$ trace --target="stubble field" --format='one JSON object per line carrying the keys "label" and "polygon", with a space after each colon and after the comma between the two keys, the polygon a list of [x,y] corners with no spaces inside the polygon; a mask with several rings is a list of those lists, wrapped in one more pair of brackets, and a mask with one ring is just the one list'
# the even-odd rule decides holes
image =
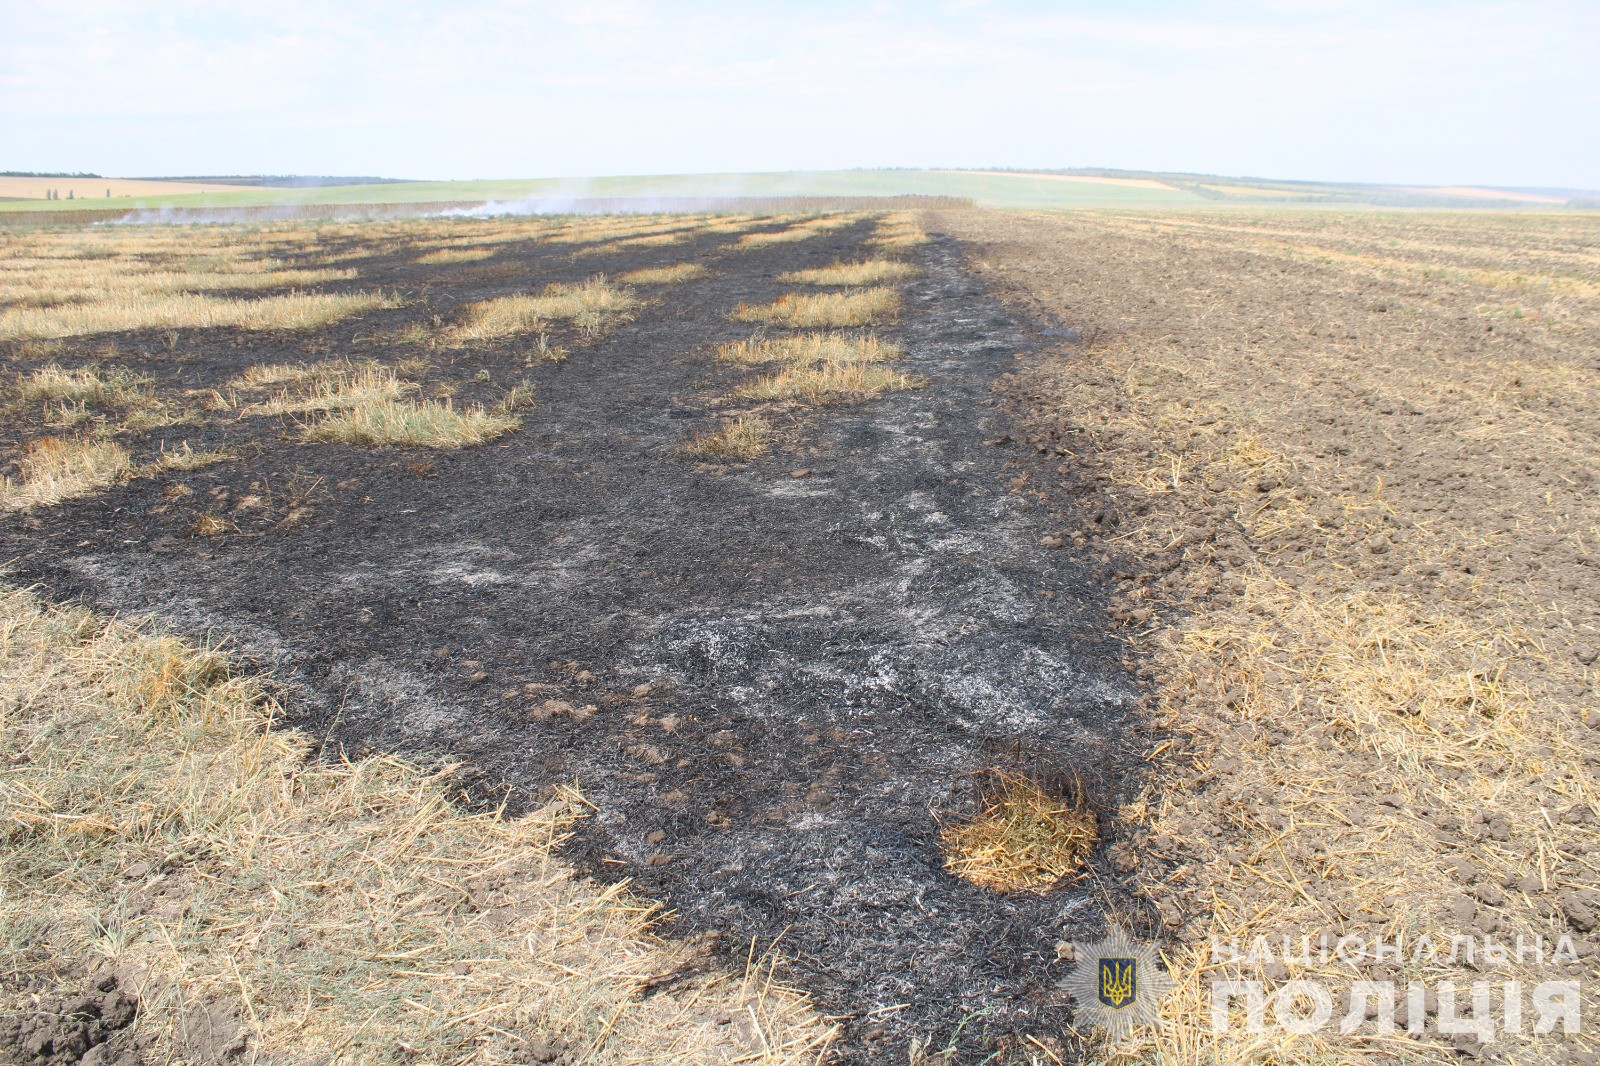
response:
{"label": "stubble field", "polygon": [[[570,217],[11,231],[0,255],[0,359],[4,359],[0,555],[11,563],[0,638],[3,1043],[19,1062],[254,1059],[470,1062],[1446,1061],[1462,1052],[1429,1035],[1209,1031],[1212,936],[1577,934],[1573,974],[1592,977],[1596,892],[1596,388],[1600,268],[1587,215],[1006,214]],[[1060,987],[1071,951],[1111,922],[1159,944],[1180,983],[1161,1026],[1109,1044],[1079,1025]],[[1586,1054],[1584,1040],[1519,1037],[1466,1051],[1532,1063]],[[1415,977],[1354,964],[1315,974],[1328,982]]]}
{"label": "stubble field", "polygon": [[[1594,493],[1600,469],[1600,264],[1593,216],[1408,214],[989,216],[962,223],[980,274],[1038,321],[1046,348],[1003,386],[1036,449],[1063,459],[1058,477],[1077,486],[1084,521],[1077,538],[1120,559],[1114,611],[1155,689],[1164,735],[1149,753],[1159,783],[1122,815],[1131,836],[1115,862],[1158,910],[1183,987],[1166,1005],[1170,1026],[1160,1044],[1148,1032],[1120,1050],[1195,1061],[1445,1061],[1462,1054],[1516,1062],[1581,1061],[1594,1050],[1585,1037],[1436,1035],[1431,997],[1425,1037],[1406,1034],[1409,983],[1489,982],[1498,1012],[1508,981],[1593,980],[1599,855],[1594,774],[1600,755],[1595,653],[1600,646],[1600,515]],[[1353,1034],[1245,1034],[1242,1016],[1224,1038],[1211,1035],[1210,980],[1265,976],[1268,990],[1307,977],[1344,989],[1358,979],[1396,982],[1401,1033],[1380,1034],[1371,1018]],[[1401,943],[1405,958],[1232,968],[1213,961],[1211,941],[1285,936]],[[1452,936],[1518,938],[1574,936],[1576,957],[1552,964],[1411,960],[1424,935],[1449,955]]]}

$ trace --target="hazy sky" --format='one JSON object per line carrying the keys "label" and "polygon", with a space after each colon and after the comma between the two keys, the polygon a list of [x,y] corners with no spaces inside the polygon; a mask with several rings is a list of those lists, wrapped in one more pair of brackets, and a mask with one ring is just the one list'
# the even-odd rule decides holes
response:
{"label": "hazy sky", "polygon": [[1069,3],[951,2],[664,3],[651,0],[380,2],[373,0],[157,0],[0,0],[0,169],[92,170],[111,175],[255,173],[372,174],[429,179],[913,166],[1118,167],[1363,181],[1600,187],[1600,4],[1592,0],[1439,3],[1378,0]]}

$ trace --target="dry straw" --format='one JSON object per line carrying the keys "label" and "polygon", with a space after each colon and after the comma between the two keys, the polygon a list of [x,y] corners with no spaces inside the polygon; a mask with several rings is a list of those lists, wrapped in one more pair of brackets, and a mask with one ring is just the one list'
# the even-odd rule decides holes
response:
{"label": "dry straw", "polygon": [[541,332],[554,322],[570,322],[586,335],[593,335],[630,317],[639,305],[639,299],[630,289],[613,285],[601,275],[577,284],[551,284],[540,294],[502,297],[470,305],[462,323],[451,332],[450,339],[456,343],[499,339],[521,334]]}
{"label": "dry straw", "polygon": [[120,368],[103,369],[92,366],[69,371],[54,363],[36,369],[22,378],[18,386],[19,397],[25,401],[54,401],[100,405],[122,405],[145,401],[149,398],[142,390],[152,379]]}
{"label": "dry straw", "polygon": [[797,328],[831,328],[867,326],[891,320],[897,316],[901,305],[900,295],[894,289],[879,287],[850,292],[801,295],[790,293],[767,305],[740,305],[732,315],[733,320]]}
{"label": "dry straw", "polygon": [[879,340],[875,335],[834,332],[822,333],[797,333],[774,336],[760,336],[719,346],[716,357],[719,361],[746,364],[780,362],[801,365],[822,361],[873,363],[898,359],[904,354],[900,345]]}
{"label": "dry straw", "polygon": [[30,443],[18,461],[16,476],[0,478],[0,507],[16,510],[52,505],[68,499],[89,494],[117,482],[132,471],[132,461],[127,451],[114,441],[85,438],[65,438],[47,437]]}
{"label": "dry straw", "polygon": [[702,264],[686,262],[669,266],[639,269],[618,275],[616,280],[625,284],[648,285],[672,284],[685,281],[702,279],[710,273]]}
{"label": "dry straw", "polygon": [[940,840],[947,871],[995,892],[1046,892],[1084,870],[1098,838],[1097,820],[1080,787],[1056,793],[1025,774],[999,769],[986,775],[980,784],[980,808],[971,819],[950,822],[940,829]]}
{"label": "dry straw", "polygon": [[242,414],[321,415],[301,428],[301,435],[307,440],[360,445],[409,445],[450,449],[484,443],[518,427],[521,419],[512,413],[517,406],[528,406],[531,390],[510,390],[496,411],[472,407],[457,410],[449,401],[417,400],[418,385],[399,376],[396,370],[370,363],[332,361],[303,366],[263,365],[247,369],[233,384],[242,389],[285,386],[277,395],[244,406]]}
{"label": "dry straw", "polygon": [[519,417],[500,411],[487,411],[477,408],[455,409],[449,402],[384,399],[353,404],[307,426],[302,433],[307,440],[362,445],[409,445],[449,449],[481,444],[520,426]]}
{"label": "dry straw", "polygon": [[908,254],[927,242],[928,238],[913,214],[895,213],[884,217],[875,228],[874,233],[866,242],[885,254],[894,255]]}
{"label": "dry straw", "polygon": [[795,400],[812,404],[856,400],[912,387],[918,382],[904,373],[870,363],[833,361],[822,361],[815,364],[792,366],[738,387],[733,394],[738,398],[761,401]]}
{"label": "dry straw", "polygon": [[0,313],[0,339],[53,338],[129,330],[232,327],[254,331],[315,329],[367,311],[400,306],[398,297],[369,293],[343,294],[315,294],[295,293],[249,299],[233,299],[183,292],[160,296],[130,295],[42,308],[10,308]]}
{"label": "dry straw", "polygon": [[[221,655],[74,610],[47,609],[22,592],[0,591],[0,744],[14,756],[0,764],[0,963],[11,979],[0,990],[0,1010],[29,1010],[28,988],[55,989],[59,980],[112,980],[140,1001],[139,1033],[150,1061],[208,1060],[238,1041],[251,1059],[377,1063],[508,1063],[557,1059],[598,1064],[817,1064],[833,1034],[802,999],[775,979],[771,963],[754,959],[743,976],[725,974],[650,932],[656,910],[619,885],[603,886],[576,877],[555,854],[588,805],[570,788],[520,819],[460,812],[445,798],[450,778],[389,757],[331,763],[310,758],[311,741],[292,730],[269,728],[277,709],[255,679],[233,673]],[[652,991],[659,977],[682,977]]]}
{"label": "dry straw", "polygon": [[757,337],[720,346],[717,353],[718,361],[742,364],[781,364],[776,371],[738,386],[732,394],[736,399],[763,401],[794,401],[817,404],[857,400],[919,385],[918,379],[881,364],[903,355],[898,345],[879,341],[875,335],[830,332],[788,334],[776,337]]}
{"label": "dry straw", "polygon": [[823,286],[864,286],[904,280],[919,274],[919,269],[913,265],[893,260],[870,260],[859,262],[844,262],[825,267],[790,272],[780,275],[780,280],[790,283]]}
{"label": "dry straw", "polygon": [[687,452],[711,457],[746,461],[760,457],[768,451],[772,435],[771,425],[761,417],[741,415],[728,420],[715,431],[704,434],[697,433],[691,442],[684,446]]}
{"label": "dry straw", "polygon": [[417,257],[416,262],[425,265],[445,265],[478,262],[493,258],[497,253],[496,248],[444,248],[425,253]]}
{"label": "dry straw", "polygon": [[[1115,551],[1139,564],[1117,608],[1152,680],[1157,724],[1169,737],[1149,755],[1165,772],[1151,789],[1114,813],[1125,834],[1129,877],[1171,932],[1166,961],[1180,987],[1163,1005],[1163,1024],[1094,1051],[1106,1063],[1359,1063],[1456,1059],[1427,1036],[1287,1032],[1211,1029],[1210,981],[1235,974],[1209,959],[1211,939],[1349,932],[1414,946],[1422,932],[1442,943],[1482,922],[1504,945],[1569,929],[1573,888],[1593,885],[1594,743],[1579,696],[1593,676],[1572,646],[1580,611],[1542,574],[1519,567],[1512,544],[1589,540],[1593,505],[1562,473],[1594,460],[1594,440],[1569,406],[1573,362],[1554,350],[1540,371],[1519,364],[1548,352],[1529,344],[1526,360],[1437,358],[1422,350],[1459,334],[1498,279],[1452,275],[1448,261],[1503,260],[1505,247],[1523,248],[1530,274],[1565,270],[1562,257],[1497,218],[1274,217],[1270,232],[1234,216],[1172,219],[1133,215],[989,224],[981,238],[1020,249],[1012,277],[1058,312],[1125,323],[1118,335],[1027,376],[1023,386],[1072,423],[1116,507]],[[1362,295],[1327,312],[1359,323],[1409,290],[1430,259],[1431,303],[1368,333],[1300,339],[1269,301],[1306,261],[1316,276],[1347,274],[1327,291]],[[1288,967],[1286,977],[1323,981],[1342,1005],[1349,982],[1383,976],[1406,982],[1542,981],[1553,975],[1514,960],[1488,969],[1454,963],[1398,966],[1383,974],[1342,962]],[[1523,500],[1493,500],[1416,476],[1449,468],[1431,449],[1464,456],[1492,452],[1503,469],[1556,472]],[[1311,382],[1333,380],[1391,416],[1364,441],[1306,427],[1362,425],[1335,412]],[[1241,254],[1278,264],[1251,277],[1215,274],[1215,262]],[[1156,292],[1181,295],[1169,314],[1118,318]],[[1542,310],[1575,321],[1594,314],[1563,296]],[[1549,220],[1542,240],[1573,235],[1573,220]],[[1519,507],[1515,534],[1506,533],[1501,507]],[[1417,257],[1406,269],[1388,262],[1397,248]],[[1363,246],[1383,256],[1337,254]]]}

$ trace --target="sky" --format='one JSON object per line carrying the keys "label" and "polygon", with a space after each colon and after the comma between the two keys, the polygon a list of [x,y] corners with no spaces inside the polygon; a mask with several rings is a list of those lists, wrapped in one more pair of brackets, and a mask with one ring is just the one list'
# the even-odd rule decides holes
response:
{"label": "sky", "polygon": [[0,170],[90,171],[116,176],[285,173],[443,179],[835,169],[859,167],[1110,167],[1338,181],[1600,188],[1600,5],[1591,0],[1445,3],[1399,0],[1041,3],[972,0],[665,3],[657,0],[382,0],[50,0],[0,0]]}

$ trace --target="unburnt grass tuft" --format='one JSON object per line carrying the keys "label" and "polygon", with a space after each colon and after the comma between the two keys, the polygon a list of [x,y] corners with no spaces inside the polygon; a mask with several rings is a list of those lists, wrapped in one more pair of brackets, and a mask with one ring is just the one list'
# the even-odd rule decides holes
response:
{"label": "unburnt grass tuft", "polygon": [[386,338],[394,345],[433,348],[437,347],[440,339],[439,327],[443,324],[441,316],[434,316],[435,321],[431,324],[424,322],[412,322],[390,332]]}
{"label": "unburnt grass tuft", "polygon": [[716,357],[720,361],[747,364],[761,364],[779,361],[801,365],[824,361],[872,363],[897,359],[904,353],[899,345],[881,341],[873,334],[830,333],[789,334],[773,337],[758,337],[719,346]]}
{"label": "unburnt grass tuft", "polygon": [[807,240],[827,230],[853,224],[853,219],[846,216],[826,216],[798,222],[783,230],[748,233],[735,242],[734,248],[747,249]]}
{"label": "unburnt grass tuft", "polygon": [[48,306],[57,304],[90,302],[111,297],[148,296],[185,292],[303,288],[334,281],[353,281],[358,275],[351,269],[282,269],[283,264],[275,260],[226,259],[152,260],[140,257],[113,259],[80,258],[0,264],[0,302]]}
{"label": "unburnt grass tuft", "polygon": [[[587,804],[569,789],[520,819],[459,812],[446,798],[450,778],[392,758],[332,762],[311,757],[316,743],[291,729],[271,728],[279,711],[256,680],[236,674],[219,655],[72,609],[46,609],[24,593],[0,589],[0,746],[28,757],[0,762],[0,964],[0,1013],[37,1012],[25,991],[31,978],[54,987],[62,970],[109,981],[137,1000],[140,1049],[146,1061],[197,1061],[193,1035],[199,1018],[215,1046],[242,1046],[245,1058],[287,1062],[340,1061],[384,1063],[411,1061],[416,1048],[433,1062],[738,1063],[797,1066],[819,1062],[833,1033],[801,997],[775,982],[770,965],[752,964],[742,977],[707,968],[691,949],[655,938],[650,929],[657,910],[619,885],[601,886],[575,876],[556,854]],[[652,983],[660,974],[691,974],[663,988]]]}
{"label": "unburnt grass tuft", "polygon": [[927,242],[928,238],[913,214],[897,213],[886,216],[879,222],[867,243],[877,248],[880,252],[891,255],[908,254]]}
{"label": "unburnt grass tuft", "polygon": [[535,337],[532,347],[525,354],[525,362],[530,365],[539,362],[563,362],[570,353],[566,347],[552,342],[547,332],[541,330]]}
{"label": "unburnt grass tuft", "polygon": [[697,435],[683,447],[687,453],[736,460],[752,460],[765,454],[770,448],[772,429],[767,421],[757,416],[735,416],[713,432]]}
{"label": "unburnt grass tuft", "polygon": [[662,247],[680,243],[689,238],[692,234],[686,230],[625,237],[581,249],[574,254],[580,256],[605,254],[637,248],[647,248]]}
{"label": "unburnt grass tuft", "polygon": [[888,392],[914,387],[918,381],[903,373],[873,363],[826,360],[815,364],[790,366],[737,388],[734,393],[736,398],[760,401],[798,401],[812,405],[865,399]]}
{"label": "unburnt grass tuft", "polygon": [[451,339],[457,343],[496,339],[541,331],[554,322],[570,322],[587,335],[595,335],[605,328],[627,319],[639,305],[639,298],[629,289],[614,285],[601,275],[577,284],[551,284],[540,295],[521,295],[502,297],[473,304],[468,308],[464,321],[451,332]]}
{"label": "unburnt grass tuft", "polygon": [[104,431],[142,431],[172,424],[186,417],[179,408],[167,404],[146,389],[154,379],[119,368],[104,369],[96,366],[68,370],[51,363],[24,376],[18,381],[17,392],[22,404],[43,403],[42,420],[47,427],[70,428],[94,422]]}
{"label": "unburnt grass tuft", "polygon": [[740,249],[749,249],[807,240],[816,235],[816,230],[798,227],[793,227],[782,230],[746,233],[734,243],[734,247]]}
{"label": "unburnt grass tuft", "polygon": [[780,275],[780,280],[790,283],[824,286],[863,286],[903,280],[916,275],[920,272],[918,268],[910,264],[894,260],[867,260],[869,261],[839,263],[831,266],[790,272]]}
{"label": "unburnt grass tuft", "polygon": [[472,248],[445,248],[425,253],[417,257],[416,262],[420,264],[435,265],[457,264],[478,262],[492,258],[498,253],[496,248]]}
{"label": "unburnt grass tuft", "polygon": [[417,386],[400,378],[393,370],[373,364],[332,361],[304,366],[271,366],[252,368],[239,378],[240,385],[251,381],[265,385],[282,383],[290,386],[273,398],[246,406],[244,414],[297,414],[338,410],[397,400]]}
{"label": "unburnt grass tuft", "polygon": [[322,361],[308,364],[258,364],[248,367],[230,383],[236,388],[259,388],[277,385],[294,385],[317,380],[324,380],[346,376],[355,369],[355,365],[347,361]]}
{"label": "unburnt grass tuft", "polygon": [[785,294],[770,305],[740,305],[732,315],[733,320],[799,328],[831,328],[865,326],[892,320],[898,315],[901,303],[899,294],[893,289],[878,287],[855,292],[816,294]]}
{"label": "unburnt grass tuft", "polygon": [[52,363],[22,377],[18,390],[22,402],[40,402],[44,403],[43,420],[47,426],[71,427],[93,422],[104,432],[138,432],[173,424],[189,416],[179,405],[166,402],[148,389],[154,379],[120,368],[88,367],[70,371]]}
{"label": "unburnt grass tuft", "polygon": [[306,427],[302,433],[307,440],[364,445],[410,445],[450,449],[484,443],[516,428],[521,422],[515,415],[472,408],[458,410],[448,401],[393,399],[385,398],[354,403]]}
{"label": "unburnt grass tuft", "polygon": [[194,536],[206,538],[224,536],[239,530],[237,524],[225,516],[209,513],[201,515],[194,523],[190,531]]}
{"label": "unburnt grass tuft", "polygon": [[17,510],[49,505],[87,494],[115,483],[131,471],[132,461],[127,451],[116,442],[86,438],[66,438],[46,437],[30,444],[17,463],[17,476],[0,478],[0,507]]}
{"label": "unburnt grass tuft", "polygon": [[735,398],[760,401],[795,401],[818,404],[856,400],[915,386],[918,380],[880,364],[897,358],[903,353],[898,345],[880,341],[873,334],[827,333],[804,333],[772,337],[759,337],[720,346],[717,353],[718,361],[758,365],[776,362],[782,364],[776,372],[739,386],[733,393]]}
{"label": "unburnt grass tuft", "polygon": [[233,299],[182,292],[159,296],[128,296],[42,308],[16,307],[0,312],[0,339],[53,338],[142,329],[233,327],[253,331],[316,329],[367,311],[400,306],[400,297],[376,293],[332,294],[295,293],[250,299]]}
{"label": "unburnt grass tuft", "polygon": [[742,233],[765,223],[765,219],[754,217],[746,216],[728,218],[703,225],[699,230],[700,234],[715,235]]}
{"label": "unburnt grass tuft", "polygon": [[701,263],[681,263],[670,266],[640,269],[617,275],[617,281],[628,284],[652,285],[661,284],[672,284],[707,277],[709,272]]}
{"label": "unburnt grass tuft", "polygon": [[152,380],[120,368],[107,370],[91,367],[69,371],[56,364],[48,364],[23,377],[18,384],[19,397],[25,401],[48,401],[100,405],[125,405],[143,402],[149,398],[143,389]]}
{"label": "unburnt grass tuft", "polygon": [[301,366],[272,365],[250,368],[234,384],[247,388],[282,383],[289,385],[275,397],[244,406],[243,414],[325,415],[300,429],[303,438],[316,441],[368,445],[413,445],[440,448],[455,448],[483,443],[516,428],[521,422],[512,412],[519,407],[532,406],[533,387],[525,385],[512,388],[492,412],[475,407],[459,409],[449,402],[414,399],[418,385],[399,376],[395,370],[372,363],[332,361]]}
{"label": "unburnt grass tuft", "polygon": [[537,390],[535,384],[528,382],[522,382],[514,385],[508,389],[496,406],[498,410],[506,412],[513,412],[532,408],[537,406]]}
{"label": "unburnt grass tuft", "polygon": [[939,832],[946,870],[972,883],[997,892],[1048,892],[1067,878],[1083,872],[1098,838],[1097,817],[1078,786],[1057,793],[1029,776],[1012,771],[994,771],[980,785],[980,810],[971,820],[945,824]]}
{"label": "unburnt grass tuft", "polygon": [[41,340],[37,338],[12,342],[11,350],[13,357],[19,360],[28,361],[54,358],[60,355],[66,345],[58,339]]}
{"label": "unburnt grass tuft", "polygon": [[194,449],[185,440],[179,447],[169,450],[163,450],[147,472],[151,473],[182,472],[190,471],[233,460],[238,457],[228,448],[206,449]]}

